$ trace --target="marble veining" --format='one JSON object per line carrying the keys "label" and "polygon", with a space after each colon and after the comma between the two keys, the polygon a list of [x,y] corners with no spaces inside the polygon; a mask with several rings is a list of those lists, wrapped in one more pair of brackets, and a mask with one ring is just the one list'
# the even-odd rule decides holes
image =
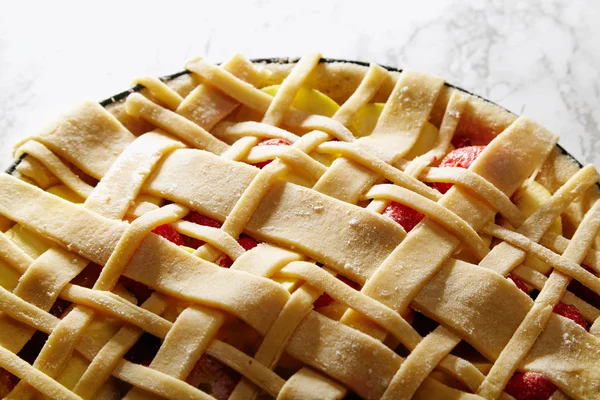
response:
{"label": "marble veining", "polygon": [[301,2],[267,0],[203,2],[192,1],[150,2],[128,2],[109,0],[101,2],[5,2],[0,15],[0,169],[10,164],[12,147],[20,139],[35,132],[72,103],[85,99],[101,100],[128,87],[133,77],[143,74],[163,75],[180,70],[187,59],[200,55],[212,61],[223,61],[238,51],[250,57],[297,56],[316,50],[328,57],[372,61],[391,66],[422,70],[445,77],[448,81],[489,99],[516,113],[527,115],[561,136],[561,144],[580,161],[600,166],[600,26],[600,2],[595,0],[555,1],[480,1],[476,0],[392,1],[305,0]]}

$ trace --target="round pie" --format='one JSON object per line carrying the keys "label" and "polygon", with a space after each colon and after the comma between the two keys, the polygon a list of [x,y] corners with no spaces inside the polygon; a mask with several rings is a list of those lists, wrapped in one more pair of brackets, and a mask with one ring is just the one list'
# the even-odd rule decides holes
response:
{"label": "round pie", "polygon": [[0,395],[8,399],[54,398],[59,399],[332,399],[353,398],[376,399],[600,399],[600,211],[598,173],[592,165],[582,167],[557,146],[558,137],[528,118],[518,116],[428,74],[332,60],[311,53],[298,60],[248,60],[239,54],[219,66],[198,58],[187,62],[185,72],[162,78],[137,78],[134,88],[105,101],[80,103],[40,132],[16,145],[14,167],[0,177]]}

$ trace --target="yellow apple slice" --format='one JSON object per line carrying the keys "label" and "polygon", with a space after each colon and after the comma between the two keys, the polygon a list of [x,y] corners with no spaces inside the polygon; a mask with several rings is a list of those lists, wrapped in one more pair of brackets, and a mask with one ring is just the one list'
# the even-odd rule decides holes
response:
{"label": "yellow apple slice", "polygon": [[[91,363],[76,351],[72,355],[68,363],[57,379],[58,382],[69,389],[73,389],[88,368]],[[103,398],[105,399],[120,398],[118,389],[114,378],[110,377],[104,384],[95,398]]]}
{"label": "yellow apple slice", "polygon": [[[300,88],[297,93],[292,103],[293,107],[301,111],[311,114],[320,115],[328,117],[332,117],[339,108],[338,104],[326,95],[314,89]],[[257,121],[263,117],[243,105],[238,111],[234,119],[237,121],[243,121],[252,120]],[[292,170],[285,179],[302,186],[311,187],[314,183]],[[331,155],[314,154],[313,157],[318,161],[326,165],[330,165],[333,161],[335,157]],[[281,85],[274,85],[260,89],[271,96],[275,96]]]}
{"label": "yellow apple slice", "polygon": [[[536,181],[532,181],[519,189],[519,191],[515,194],[514,201],[516,205],[526,218],[532,214],[544,203],[551,197],[551,193],[542,185]],[[552,223],[548,230],[549,231],[558,234],[562,234],[562,222],[560,217],[557,217]]]}
{"label": "yellow apple slice", "polygon": [[62,372],[57,379],[58,382],[67,388],[73,389],[81,377],[85,372],[89,366],[89,361],[76,352],[73,352],[72,356],[65,368]]}
{"label": "yellow apple slice", "polygon": [[192,247],[184,246],[180,246],[180,248],[181,248],[188,252],[188,253],[192,254],[194,253],[196,249],[190,248]]}
{"label": "yellow apple slice", "polygon": [[[310,114],[314,114],[332,117],[339,108],[338,104],[326,95],[314,89],[300,88],[293,101],[292,106],[297,109]],[[260,121],[263,115],[245,106],[241,106],[232,118],[237,122],[247,121]],[[281,85],[273,85],[260,89],[264,92],[274,96],[278,91]]]}
{"label": "yellow apple slice", "polygon": [[353,119],[351,128],[357,137],[362,137],[367,136],[371,134],[383,110],[385,103],[369,103],[360,108]]}
{"label": "yellow apple slice", "polygon": [[[514,199],[515,203],[524,216],[528,217],[534,212],[545,202],[551,197],[551,193],[542,185],[535,181],[531,181],[517,192]],[[524,263],[528,266],[533,268],[545,274],[549,271],[550,266],[538,258],[528,254]],[[560,216],[553,221],[548,230],[549,231],[558,234],[562,234],[562,221]]]}
{"label": "yellow apple slice", "polygon": [[17,286],[20,276],[18,272],[14,268],[0,260],[0,286],[7,290],[12,291]]}
{"label": "yellow apple slice", "polygon": [[[317,90],[304,88],[302,86],[298,91],[292,103],[293,107],[310,114],[314,114],[332,117],[339,108],[338,104],[330,98]],[[274,85],[260,89],[274,97],[281,85]]]}

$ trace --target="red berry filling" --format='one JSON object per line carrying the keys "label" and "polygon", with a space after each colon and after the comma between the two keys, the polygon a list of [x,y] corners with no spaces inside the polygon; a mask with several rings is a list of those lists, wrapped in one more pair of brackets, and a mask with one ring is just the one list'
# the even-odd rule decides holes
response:
{"label": "red berry filling", "polygon": [[472,145],[471,139],[465,136],[460,136],[456,135],[452,138],[451,142],[453,146],[457,149],[465,147],[468,147]]}
{"label": "red berry filling", "polygon": [[[222,223],[209,217],[202,215],[195,211],[192,211],[183,219],[203,226],[207,226],[215,228],[221,228]],[[205,244],[205,242],[201,240],[194,238],[184,236],[185,245],[191,248],[196,249]]]}
{"label": "red berry filling", "polygon": [[[185,220],[205,226],[216,228],[221,228],[222,223],[211,218],[200,214],[192,210],[185,218]],[[247,251],[257,246],[258,244],[255,240],[248,236],[243,235],[238,239],[238,243]],[[194,238],[186,237],[186,245],[193,248],[197,248],[205,244],[205,242]],[[226,268],[230,268],[233,263],[233,259],[225,255],[218,260],[218,264],[222,267]],[[283,140],[281,139],[270,139],[273,140]]]}
{"label": "red berry filling", "polygon": [[406,232],[409,232],[423,219],[424,215],[417,211],[405,205],[396,202],[392,202],[383,210],[383,215],[386,215],[399,224],[404,228]]}
{"label": "red berry filling", "polygon": [[[440,163],[439,167],[456,167],[468,169],[475,160],[481,153],[484,150],[485,146],[470,146],[458,148],[449,153]],[[435,183],[434,187],[443,194],[447,192],[453,185],[449,183]]]}
{"label": "red berry filling", "polygon": [[[508,383],[505,389],[506,392],[514,397],[518,400],[546,400],[550,398],[556,390],[558,388],[543,375],[537,372],[516,372]],[[588,331],[588,324],[579,311],[575,306],[560,303],[555,306],[553,311],[558,314],[570,319]],[[510,273],[508,278],[513,280],[519,286],[517,278],[511,278]]]}
{"label": "red berry filling", "polygon": [[[259,244],[255,240],[250,237],[246,236],[242,236],[238,239],[238,243],[247,251],[257,246]],[[219,265],[224,268],[229,268],[233,265],[233,260],[228,256],[224,255],[219,259]]]}
{"label": "red berry filling", "polygon": [[[288,146],[293,144],[289,141],[285,139],[277,138],[273,138],[275,139],[269,139],[259,142],[257,146]],[[268,161],[260,162],[253,165],[261,169],[263,168],[270,163],[271,163],[271,160]]]}
{"label": "red berry filling", "polygon": [[556,390],[558,388],[543,375],[537,372],[516,372],[509,381],[505,389],[505,391],[517,400],[547,400]]}
{"label": "red berry filling", "polygon": [[182,236],[177,232],[174,228],[167,224],[161,225],[153,229],[152,232],[160,236],[177,245],[184,245],[185,243]]}
{"label": "red berry filling", "polygon": [[245,236],[241,236],[238,241],[239,244],[247,251],[251,249],[256,247],[258,244],[255,240],[250,237]]}
{"label": "red berry filling", "polygon": [[198,224],[203,226],[207,226],[216,228],[220,228],[222,226],[221,222],[220,222],[209,217],[203,215],[195,211],[190,211],[184,220]]}
{"label": "red berry filling", "polygon": [[314,308],[318,308],[327,306],[333,303],[333,298],[326,293],[323,293],[314,303]]}
{"label": "red berry filling", "polygon": [[[323,293],[314,303],[314,308],[324,307],[330,305],[334,301],[333,298],[326,293]],[[361,286],[357,283],[341,275],[337,275],[337,278],[352,288],[356,290],[360,290]]]}
{"label": "red berry filling", "polygon": [[524,292],[524,293],[529,294],[528,289],[525,283],[521,280],[511,273],[510,272],[506,278],[512,281],[518,288]]}
{"label": "red berry filling", "polygon": [[554,308],[553,311],[558,314],[573,321],[584,328],[586,330],[590,330],[587,322],[579,310],[575,306],[562,303],[558,303]]}
{"label": "red berry filling", "polygon": [[289,145],[293,144],[289,141],[285,139],[279,138],[271,138],[273,139],[268,139],[264,140],[259,143],[258,142],[258,146],[275,146],[285,145]]}

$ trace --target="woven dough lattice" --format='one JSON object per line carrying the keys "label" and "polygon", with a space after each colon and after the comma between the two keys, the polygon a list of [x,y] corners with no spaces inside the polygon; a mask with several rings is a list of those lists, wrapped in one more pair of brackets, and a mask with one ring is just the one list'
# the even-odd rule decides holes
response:
{"label": "woven dough lattice", "polygon": [[[153,78],[137,79],[140,90],[102,106],[91,101],[77,106],[39,134],[20,143],[14,156],[23,158],[11,175],[0,176],[0,390],[5,398],[123,398],[337,399],[356,395],[364,399],[439,398],[511,398],[506,387],[516,372],[535,371],[557,388],[552,398],[600,399],[599,245],[600,209],[597,172],[592,165],[579,168],[556,148],[557,137],[529,119],[516,117],[498,107],[444,84],[440,78],[410,71],[392,72],[376,65],[367,67],[346,63],[319,63],[320,56],[312,53],[293,63],[253,63],[238,55],[219,67],[197,58],[186,64],[187,73],[166,81]],[[458,139],[481,147],[469,168],[439,166]],[[579,323],[556,313],[557,306],[578,310]],[[413,224],[399,224],[394,213],[411,216]]]}

